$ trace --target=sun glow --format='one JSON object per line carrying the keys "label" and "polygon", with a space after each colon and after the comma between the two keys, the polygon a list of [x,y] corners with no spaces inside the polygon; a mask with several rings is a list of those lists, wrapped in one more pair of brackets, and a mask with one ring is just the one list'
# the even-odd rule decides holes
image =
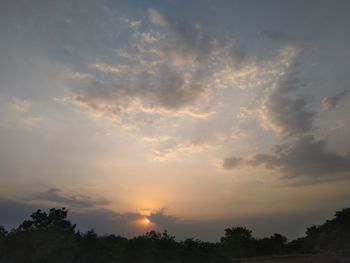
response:
{"label": "sun glow", "polygon": [[139,226],[146,228],[153,227],[154,225],[155,224],[151,222],[150,219],[146,218],[148,217],[142,217],[144,218],[140,218],[135,221],[134,222]]}

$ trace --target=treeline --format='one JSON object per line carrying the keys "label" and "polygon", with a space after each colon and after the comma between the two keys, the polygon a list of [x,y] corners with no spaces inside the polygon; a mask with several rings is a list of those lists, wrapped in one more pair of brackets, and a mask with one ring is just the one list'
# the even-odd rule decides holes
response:
{"label": "treeline", "polygon": [[289,242],[286,237],[280,234],[275,234],[270,237],[259,239],[252,237],[252,231],[244,227],[236,227],[225,229],[225,234],[218,243],[205,242],[195,239],[189,239],[178,241],[166,232],[160,233],[152,231],[140,236],[129,239],[120,236],[112,235],[99,236],[93,230],[83,233],[76,230],[76,226],[67,219],[67,210],[53,208],[47,213],[40,210],[32,214],[30,220],[26,220],[16,228],[8,232],[4,227],[0,227],[0,263],[48,263],[88,263],[92,262],[105,263],[119,262],[123,263],[142,262],[150,262],[154,263],[161,262],[201,262],[221,263],[231,262],[236,258],[275,255],[309,253],[317,252],[323,250],[342,250],[350,248],[350,208],[336,212],[335,217],[318,226],[313,225],[306,230],[306,236]]}

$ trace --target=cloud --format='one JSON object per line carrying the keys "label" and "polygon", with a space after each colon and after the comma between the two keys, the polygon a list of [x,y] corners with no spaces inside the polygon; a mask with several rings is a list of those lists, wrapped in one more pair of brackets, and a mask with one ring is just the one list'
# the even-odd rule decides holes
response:
{"label": "cloud", "polygon": [[284,137],[293,137],[302,135],[308,133],[314,129],[313,121],[316,113],[308,109],[308,104],[305,98],[293,96],[292,98],[292,93],[297,91],[302,85],[301,81],[296,78],[281,78],[276,84],[263,103],[260,113],[261,120],[264,127],[272,130]]}
{"label": "cloud", "polygon": [[39,194],[31,198],[30,199],[30,200],[37,201],[47,201],[52,202],[71,207],[84,208],[88,208],[102,205],[106,205],[110,203],[108,200],[104,199],[92,199],[91,197],[83,195],[67,195],[63,193],[60,189],[56,188],[51,188],[47,191]]}
{"label": "cloud", "polygon": [[67,77],[71,79],[78,80],[88,80],[93,78],[93,75],[88,73],[80,72],[68,72]]}
{"label": "cloud", "polygon": [[[222,95],[230,93],[222,89],[240,89],[244,91],[252,90],[269,84],[283,71],[291,64],[294,58],[298,53],[298,48],[286,43],[283,47],[279,47],[277,53],[262,62],[248,56],[246,52],[239,47],[238,40],[231,36],[225,37],[213,36],[205,25],[199,23],[195,24],[178,21],[161,13],[154,9],[148,9],[149,24],[142,20],[142,27],[131,28],[123,33],[123,39],[118,42],[130,44],[113,48],[113,55],[107,58],[105,56],[96,62],[89,63],[89,74],[93,74],[93,79],[84,79],[84,82],[72,84],[72,95],[65,100],[79,107],[92,115],[113,120],[125,127],[139,128],[145,124],[139,118],[150,120],[162,119],[166,121],[167,117],[184,117],[208,119],[212,114],[220,110],[220,103],[223,99]],[[269,118],[265,123],[269,127],[277,127],[282,121]],[[296,103],[298,107],[303,100],[295,100],[289,99],[290,104]],[[264,113],[266,118],[270,108],[266,107]],[[297,129],[293,129],[290,133],[295,133]],[[272,103],[265,105],[273,107]],[[278,96],[284,98],[289,96]]]}
{"label": "cloud", "polygon": [[124,21],[128,24],[130,28],[134,28],[138,29],[142,24],[143,23],[139,20],[137,20],[130,18],[132,19],[128,18],[125,18]]}
{"label": "cloud", "polygon": [[[232,39],[216,39],[207,34],[204,27],[176,21],[161,14],[155,8],[148,11],[150,21],[154,24],[161,26],[161,31],[153,28],[145,32],[132,28],[130,32],[125,32],[125,37],[131,44],[126,47],[114,48],[114,56],[109,59],[89,64],[89,68],[96,71],[87,73],[94,75],[93,79],[84,79],[84,83],[73,83],[73,94],[68,101],[84,108],[98,111],[104,115],[110,115],[123,121],[131,121],[135,115],[141,112],[146,115],[156,114],[198,117],[202,118],[212,113],[216,98],[215,91],[220,85],[215,85],[216,73],[221,67],[233,67],[236,59],[241,63],[243,55],[237,55],[232,49],[234,43]],[[228,57],[233,57],[229,62]]]}
{"label": "cloud", "polygon": [[190,105],[198,98],[202,95],[204,95],[205,87],[191,78],[187,79],[184,75],[177,73],[166,67],[161,69],[159,73],[161,75],[156,79],[154,79],[155,82],[144,85],[142,90],[139,90],[138,95],[143,97],[149,100],[151,104],[154,103],[166,109],[174,110],[184,108],[185,106]]}
{"label": "cloud", "polygon": [[323,177],[335,178],[339,176],[350,176],[350,156],[348,155],[343,156],[327,150],[325,140],[315,140],[313,136],[305,136],[293,143],[280,146],[275,148],[273,154],[262,154],[256,155],[250,163],[253,165],[264,165],[270,169],[277,169],[281,171],[283,175],[290,178],[305,177],[312,177],[316,179],[320,179]]}
{"label": "cloud", "polygon": [[336,108],[341,101],[346,97],[349,92],[348,90],[345,90],[332,97],[325,97],[322,102],[322,106],[323,110],[328,111],[330,111]]}
{"label": "cloud", "polygon": [[151,44],[156,42],[157,40],[158,42],[159,34],[155,33],[147,32],[143,32],[145,33],[141,33],[141,37],[144,43],[147,44]]}
{"label": "cloud", "polygon": [[224,169],[231,170],[239,167],[244,163],[244,159],[239,157],[231,157],[229,158],[225,158],[222,165]]}
{"label": "cloud", "polygon": [[229,137],[231,139],[236,140],[241,139],[245,137],[248,137],[249,135],[249,134],[248,130],[241,129],[237,129],[233,131]]}
{"label": "cloud", "polygon": [[148,11],[148,16],[151,22],[159,26],[168,26],[168,20],[160,13],[156,10],[152,8],[151,7]]}
{"label": "cloud", "polygon": [[[174,62],[179,65],[184,65],[189,62],[192,67],[198,68],[202,66],[199,62],[209,62],[208,60],[212,58],[214,59],[213,55],[218,55],[222,49],[233,46],[233,39],[219,39],[219,40],[212,38],[205,32],[204,28],[182,22],[168,20],[169,37],[172,42],[163,46],[160,50],[164,55],[169,56],[170,59],[174,59]],[[208,66],[205,63],[204,66]]]}
{"label": "cloud", "polygon": [[346,178],[350,178],[350,155],[341,155],[335,152],[330,151],[326,149],[326,140],[316,140],[312,135],[301,137],[291,143],[275,146],[273,150],[269,153],[259,153],[250,158],[242,158],[234,157],[228,158],[223,161],[223,169],[231,170],[245,166],[255,167],[262,166],[269,170],[277,171],[281,175],[283,179],[295,179],[311,183],[312,181],[314,183],[324,181],[341,179]]}
{"label": "cloud", "polygon": [[100,71],[106,73],[124,73],[129,71],[129,67],[125,65],[111,65],[103,63],[95,63],[97,64],[92,64],[91,67],[95,68]]}
{"label": "cloud", "polygon": [[166,135],[164,136],[147,136],[142,138],[143,143],[144,142],[153,143],[158,143],[167,141],[173,139],[171,136],[166,136]]}
{"label": "cloud", "polygon": [[185,142],[172,142],[168,143],[164,146],[154,152],[155,158],[161,160],[163,160],[172,157],[177,157],[184,154],[195,153],[201,152],[212,147],[213,147],[209,142],[199,139],[195,139]]}
{"label": "cloud", "polygon": [[21,100],[21,99],[14,98],[10,103],[10,106],[13,111],[23,113],[29,112],[28,111],[32,105],[32,102],[29,100],[24,100],[26,99]]}
{"label": "cloud", "polygon": [[166,216],[165,210],[166,212],[166,208],[162,208],[157,211],[153,212],[150,213],[150,216],[148,216],[151,222],[155,223],[158,227],[162,229],[166,229],[169,227],[170,227],[175,224],[177,219],[175,216],[167,215]]}
{"label": "cloud", "polygon": [[[157,74],[155,75],[148,72],[137,73],[136,78],[130,71],[128,76],[118,84],[106,84],[100,81],[96,80],[90,82],[90,89],[76,96],[74,100],[80,103],[83,103],[91,108],[103,110],[107,113],[121,113],[118,109],[124,109],[124,112],[132,109],[133,103],[141,104],[137,111],[144,109],[152,111],[183,111],[187,108],[194,108],[193,105],[200,97],[205,98],[208,94],[208,90],[203,84],[192,79],[192,76],[186,76],[180,73],[176,72],[166,66],[157,70]],[[117,69],[114,67],[109,67],[108,70],[111,71]],[[118,66],[118,73],[120,71]]]}
{"label": "cloud", "polygon": [[145,217],[135,212],[130,212],[120,213],[108,209],[100,208],[96,209],[81,211],[72,211],[70,217],[72,222],[77,222],[78,224],[77,228],[82,231],[86,231],[92,228],[98,233],[103,234],[116,234],[128,237],[139,235],[147,231],[147,229],[142,228],[135,223]]}

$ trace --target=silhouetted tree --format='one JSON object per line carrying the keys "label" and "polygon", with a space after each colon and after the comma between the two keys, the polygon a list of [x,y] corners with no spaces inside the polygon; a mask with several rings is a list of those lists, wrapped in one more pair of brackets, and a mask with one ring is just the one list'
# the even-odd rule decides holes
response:
{"label": "silhouetted tree", "polygon": [[310,226],[312,227],[307,228],[306,233],[307,238],[311,245],[312,245],[313,249],[318,250],[320,249],[321,241],[321,227],[314,225]]}
{"label": "silhouetted tree", "polygon": [[5,253],[6,257],[12,260],[9,262],[35,262],[39,263],[44,262],[66,262],[66,260],[73,260],[75,251],[78,247],[75,241],[75,234],[74,230],[75,226],[66,220],[67,214],[67,209],[56,209],[52,208],[48,214],[39,210],[31,215],[31,220],[25,220],[17,229],[13,229],[7,236],[6,240]]}
{"label": "silhouetted tree", "polygon": [[18,227],[18,231],[30,231],[51,230],[53,229],[63,231],[67,231],[73,233],[76,226],[66,219],[68,211],[64,208],[60,209],[51,208],[49,214],[42,212],[39,208],[39,210],[31,215],[32,220],[26,220]]}
{"label": "silhouetted tree", "polygon": [[229,256],[234,257],[245,257],[254,256],[256,252],[256,245],[254,240],[252,236],[252,231],[244,227],[235,227],[233,228],[229,228],[225,229],[225,236],[221,240],[222,247],[224,252]]}
{"label": "silhouetted tree", "polygon": [[6,230],[3,226],[0,226],[0,263],[1,261],[2,256],[5,252],[4,247],[5,247],[5,243],[8,232]]}
{"label": "silhouetted tree", "polygon": [[323,224],[319,226],[314,225],[306,229],[306,235],[308,240],[313,246],[316,250],[320,249],[341,250],[346,248],[350,248],[350,208],[335,212],[335,216],[332,220],[328,220]]}
{"label": "silhouetted tree", "polygon": [[274,235],[268,238],[258,239],[256,241],[256,251],[258,255],[276,255],[285,253],[285,246],[287,242],[287,238],[284,236],[280,234],[275,233]]}
{"label": "silhouetted tree", "polygon": [[295,239],[297,240],[293,240],[286,245],[286,252],[289,254],[301,254],[313,252],[313,247],[312,243],[310,243],[308,239],[304,237],[300,238]]}
{"label": "silhouetted tree", "polygon": [[2,240],[6,238],[7,234],[8,233],[4,227],[5,226],[1,226],[0,224],[0,240]]}

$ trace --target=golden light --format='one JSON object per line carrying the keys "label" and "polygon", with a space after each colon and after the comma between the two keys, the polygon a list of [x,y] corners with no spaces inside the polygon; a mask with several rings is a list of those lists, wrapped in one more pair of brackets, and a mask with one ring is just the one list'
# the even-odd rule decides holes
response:
{"label": "golden light", "polygon": [[148,228],[154,226],[154,224],[146,217],[142,217],[144,218],[140,218],[132,222],[135,224],[144,228]]}

